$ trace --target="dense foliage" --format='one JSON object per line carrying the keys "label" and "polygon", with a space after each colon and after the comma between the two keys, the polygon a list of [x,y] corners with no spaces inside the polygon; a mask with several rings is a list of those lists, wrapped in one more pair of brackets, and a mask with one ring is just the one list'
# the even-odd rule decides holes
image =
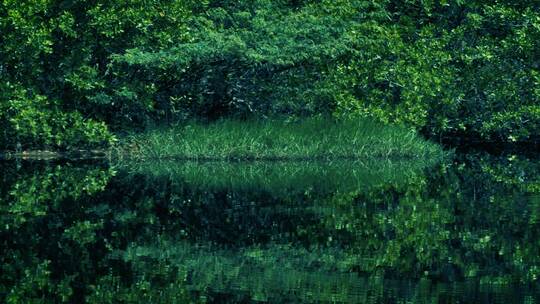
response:
{"label": "dense foliage", "polygon": [[536,141],[540,133],[540,3],[532,0],[471,1],[453,0],[351,0],[328,1],[294,0],[204,0],[134,0],[112,1],[4,0],[0,6],[0,147],[14,149],[19,142],[24,147],[100,146],[114,140],[110,132],[143,128],[151,124],[190,118],[212,119],[225,116],[264,117],[275,115],[298,116],[330,114],[340,117],[371,117],[384,122],[395,122],[418,129],[431,136],[462,136],[473,139],[503,141]]}

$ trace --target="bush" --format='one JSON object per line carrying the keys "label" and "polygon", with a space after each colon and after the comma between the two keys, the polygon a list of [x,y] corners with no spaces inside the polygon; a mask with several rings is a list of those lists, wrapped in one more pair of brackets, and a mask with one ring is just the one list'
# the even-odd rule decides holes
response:
{"label": "bush", "polygon": [[6,103],[2,104],[0,115],[0,123],[2,130],[0,141],[1,145],[7,149],[34,148],[64,149],[81,148],[98,148],[107,146],[114,140],[114,136],[109,132],[105,123],[84,118],[79,112],[66,112],[61,110],[55,102],[51,102],[45,96],[30,94],[21,88],[15,90]]}

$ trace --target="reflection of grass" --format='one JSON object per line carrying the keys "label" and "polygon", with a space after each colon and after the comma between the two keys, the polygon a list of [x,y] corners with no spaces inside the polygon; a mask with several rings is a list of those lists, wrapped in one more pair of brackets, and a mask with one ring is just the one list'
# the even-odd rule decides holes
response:
{"label": "reflection of grass", "polygon": [[187,243],[176,243],[163,241],[156,247],[148,247],[130,246],[123,255],[124,260],[131,262],[145,272],[144,262],[155,260],[162,264],[166,263],[190,274],[190,279],[187,285],[189,290],[197,291],[212,290],[216,292],[246,293],[252,300],[273,302],[278,300],[288,302],[288,300],[315,301],[322,303],[356,303],[366,295],[355,294],[365,281],[353,274],[341,268],[339,258],[346,258],[336,250],[310,252],[304,249],[291,248],[286,246],[267,249],[257,248],[235,251],[219,250],[206,246],[194,246]]}
{"label": "reflection of grass", "polygon": [[[496,294],[498,299],[492,303],[512,303],[517,293],[513,285],[503,278],[491,277],[479,281],[475,279],[455,282],[438,282],[423,278],[407,278],[393,279],[385,278],[384,273],[373,272],[358,274],[349,269],[358,262],[360,257],[344,253],[341,249],[321,248],[307,249],[285,245],[272,244],[263,248],[257,246],[238,250],[220,249],[210,245],[194,245],[180,241],[169,241],[159,238],[158,242],[141,246],[134,243],[130,244],[125,252],[117,252],[124,260],[135,266],[133,270],[141,276],[156,264],[161,265],[161,269],[178,269],[178,275],[182,277],[188,272],[189,279],[183,287],[196,293],[209,292],[229,294],[242,294],[254,301],[261,301],[275,303],[307,302],[326,303],[393,303],[395,299],[402,299],[408,303],[466,302],[472,298],[481,298]],[[538,290],[533,287],[523,294],[532,294]]]}
{"label": "reflection of grass", "polygon": [[407,161],[397,162],[385,160],[366,163],[355,161],[313,162],[305,161],[264,161],[242,162],[193,162],[163,161],[125,162],[122,166],[126,170],[153,176],[166,176],[176,180],[181,180],[193,186],[211,189],[222,188],[243,189],[248,190],[252,189],[263,190],[275,193],[286,193],[287,191],[300,190],[304,191],[310,189],[336,191],[353,191],[384,183],[388,184],[407,180],[408,176],[415,174],[436,161]]}
{"label": "reflection of grass", "polygon": [[413,132],[402,127],[378,124],[368,120],[337,121],[321,119],[309,119],[299,122],[267,121],[253,121],[243,122],[227,120],[207,125],[195,124],[166,129],[159,129],[125,138],[116,150],[119,157],[153,159],[171,158],[185,160],[281,160],[364,159],[368,157],[383,158],[425,158],[441,154],[440,147],[423,139]]}

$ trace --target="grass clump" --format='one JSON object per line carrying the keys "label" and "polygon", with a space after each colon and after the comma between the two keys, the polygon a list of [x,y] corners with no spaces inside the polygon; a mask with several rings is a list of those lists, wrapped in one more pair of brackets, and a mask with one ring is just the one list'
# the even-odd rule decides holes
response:
{"label": "grass clump", "polygon": [[224,120],[208,124],[194,123],[168,128],[159,128],[143,133],[125,137],[116,148],[116,155],[122,158],[192,160],[321,160],[379,158],[423,158],[443,155],[440,146],[421,138],[417,133],[399,126],[379,124],[367,119],[353,120],[336,120],[312,118],[300,121],[292,122],[274,120],[264,121],[246,121]]}

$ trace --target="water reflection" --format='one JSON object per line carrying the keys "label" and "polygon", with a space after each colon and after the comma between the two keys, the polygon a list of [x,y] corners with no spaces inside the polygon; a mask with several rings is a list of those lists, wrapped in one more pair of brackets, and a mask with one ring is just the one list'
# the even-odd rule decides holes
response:
{"label": "water reflection", "polygon": [[323,302],[336,303],[535,303],[539,301],[540,249],[540,162],[509,154],[501,157],[468,154],[434,164],[420,163],[349,163],[170,163],[124,164],[112,167],[106,164],[24,163],[20,169],[14,163],[1,163],[0,220],[1,249],[0,300],[12,303],[30,302],[149,303]]}

